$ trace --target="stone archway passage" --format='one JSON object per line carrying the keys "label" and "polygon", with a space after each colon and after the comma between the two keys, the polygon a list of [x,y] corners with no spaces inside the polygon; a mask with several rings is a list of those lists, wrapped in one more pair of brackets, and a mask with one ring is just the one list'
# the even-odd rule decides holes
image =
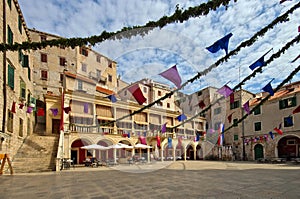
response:
{"label": "stone archway passage", "polygon": [[260,144],[256,144],[254,148],[255,160],[257,160],[261,158],[264,158],[263,146]]}
{"label": "stone archway passage", "polygon": [[281,138],[278,143],[278,157],[281,158],[286,158],[288,161],[294,158],[300,157],[299,150],[300,143],[300,139],[298,137],[294,136],[286,136],[282,138]]}
{"label": "stone archway passage", "polygon": [[85,149],[81,149],[82,146],[85,146],[91,144],[90,142],[89,144],[89,142],[82,139],[77,139],[79,140],[75,140],[71,145],[71,159],[74,160],[75,165],[76,163],[78,164],[82,164],[83,162],[86,158],[86,151]]}

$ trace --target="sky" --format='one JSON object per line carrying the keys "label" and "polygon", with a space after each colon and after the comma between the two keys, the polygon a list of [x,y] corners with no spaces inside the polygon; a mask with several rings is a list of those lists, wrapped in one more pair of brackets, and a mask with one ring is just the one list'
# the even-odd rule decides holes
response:
{"label": "sky", "polygon": [[[147,77],[174,87],[172,83],[162,77],[158,74],[176,65],[183,83],[195,76],[197,72],[201,72],[226,54],[223,49],[215,53],[211,53],[205,49],[230,32],[234,35],[229,40],[229,51],[233,50],[242,42],[249,39],[257,32],[270,23],[277,17],[289,10],[298,0],[287,1],[281,4],[276,0],[238,0],[236,3],[232,0],[227,9],[221,7],[205,16],[190,19],[182,23],[174,23],[161,28],[152,29],[146,36],[137,36],[130,39],[114,40],[107,40],[94,46],[95,50],[117,62],[118,66],[117,71],[123,81],[131,83]],[[20,4],[27,26],[42,31],[68,38],[75,37],[88,37],[94,35],[100,35],[103,31],[114,32],[126,27],[145,24],[150,21],[155,21],[164,16],[171,16],[176,9],[176,5],[183,9],[199,5],[208,1],[206,0],[94,0],[49,0],[45,1],[29,0],[18,0]],[[209,86],[220,87],[227,83],[232,88],[252,72],[248,67],[269,50],[273,49],[265,56],[265,60],[282,48],[285,44],[299,34],[298,29],[300,22],[300,9],[297,9],[289,18],[287,22],[278,24],[255,42],[252,46],[244,48],[236,55],[196,81],[187,85],[182,91],[187,95]],[[247,82],[243,88],[255,93],[262,92],[262,88],[274,78],[272,84],[273,88],[289,75],[292,70],[299,65],[300,59],[293,63],[289,62],[299,55],[299,44],[295,44],[280,57],[264,68],[263,72]],[[291,81],[299,81],[300,74]]]}

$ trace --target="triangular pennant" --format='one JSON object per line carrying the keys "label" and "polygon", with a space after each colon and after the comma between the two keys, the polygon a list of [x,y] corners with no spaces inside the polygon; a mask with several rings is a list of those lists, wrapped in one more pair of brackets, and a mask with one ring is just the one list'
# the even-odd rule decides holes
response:
{"label": "triangular pennant", "polygon": [[108,96],[107,97],[110,101],[114,103],[118,101],[117,100],[114,94]]}
{"label": "triangular pennant", "polygon": [[21,103],[19,105],[19,109],[23,109],[24,105],[25,104]]}
{"label": "triangular pennant", "polygon": [[139,104],[141,105],[145,102],[146,102],[147,99],[144,96],[138,84],[133,84],[135,85],[130,86],[128,89],[134,97]]}
{"label": "triangular pennant", "polygon": [[174,65],[174,66],[163,72],[158,75],[160,75],[167,79],[176,85],[177,88],[180,88],[181,84],[181,80],[182,81],[177,69],[176,65]]}
{"label": "triangular pennant", "polygon": [[203,100],[201,100],[198,104],[198,106],[202,109],[206,106]]}
{"label": "triangular pennant", "polygon": [[32,114],[33,109],[34,108],[29,106],[28,105],[27,110],[26,112],[30,114],[31,112]]}
{"label": "triangular pennant", "polygon": [[218,40],[213,44],[210,46],[205,48],[209,51],[209,52],[214,53],[218,52],[220,49],[224,49],[226,53],[227,56],[228,52],[228,45],[230,37],[234,34],[230,33],[228,34],[222,38]]}
{"label": "triangular pennant", "polygon": [[271,96],[274,96],[274,92],[272,87],[271,84],[271,82],[275,79],[272,79],[269,83],[262,88],[263,91],[268,92],[269,92]]}
{"label": "triangular pennant", "polygon": [[295,109],[294,109],[292,113],[295,114],[295,113],[299,113],[300,111],[300,105]]}
{"label": "triangular pennant", "polygon": [[274,136],[271,130],[269,133],[269,134],[272,140],[273,138],[274,140]]}
{"label": "triangular pennant", "polygon": [[58,109],[56,108],[50,108],[51,112],[52,112],[53,116],[57,116],[58,114]]}
{"label": "triangular pennant", "polygon": [[233,91],[229,86],[225,85],[216,91],[218,92],[218,93],[222,95],[226,98],[232,94],[233,92]]}
{"label": "triangular pennant", "polygon": [[13,102],[12,105],[11,111],[12,113],[16,113],[16,102]]}
{"label": "triangular pennant", "polygon": [[249,67],[252,71],[256,68],[260,66],[266,65],[265,64],[264,59],[264,56],[270,52],[273,48],[272,48],[261,57],[256,61],[249,66]]}
{"label": "triangular pennant", "polygon": [[161,145],[160,136],[158,134],[156,137],[157,143],[157,147],[160,147]]}
{"label": "triangular pennant", "polygon": [[168,148],[172,148],[172,138],[170,137],[168,137]]}
{"label": "triangular pennant", "polygon": [[166,125],[168,123],[163,124],[161,129],[161,133],[165,133],[166,131]]}
{"label": "triangular pennant", "polygon": [[246,111],[248,115],[250,114],[249,101],[249,99],[244,105],[243,103],[243,107],[245,111]]}
{"label": "triangular pennant", "polygon": [[283,131],[280,129],[276,127],[275,126],[274,131],[276,131],[278,134],[283,135]]}
{"label": "triangular pennant", "polygon": [[64,112],[67,114],[69,114],[70,110],[71,112],[71,107],[64,107]]}
{"label": "triangular pennant", "polygon": [[227,118],[229,123],[233,122],[232,121],[232,117],[233,113],[230,114],[230,116],[229,114]]}
{"label": "triangular pennant", "polygon": [[38,108],[37,115],[38,116],[44,116],[45,114],[44,109],[42,108]]}
{"label": "triangular pennant", "polygon": [[181,121],[179,122],[186,120],[187,118],[187,116],[183,114],[182,114],[177,117],[178,121]]}

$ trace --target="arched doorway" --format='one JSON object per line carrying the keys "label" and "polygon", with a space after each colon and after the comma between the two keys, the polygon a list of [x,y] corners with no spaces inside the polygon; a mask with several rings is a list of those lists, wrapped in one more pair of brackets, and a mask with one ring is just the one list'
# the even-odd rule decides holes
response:
{"label": "arched doorway", "polygon": [[262,158],[264,158],[263,146],[260,144],[256,144],[254,148],[255,161],[256,160]]}
{"label": "arched doorway", "polygon": [[287,158],[287,160],[290,160],[292,158],[300,157],[299,152],[300,143],[300,139],[298,137],[294,136],[286,136],[282,138],[281,138],[278,143],[278,157],[283,158]]}
{"label": "arched doorway", "polygon": [[192,145],[188,145],[187,150],[187,154],[186,152],[187,155],[186,160],[194,160],[194,153],[193,146]]}
{"label": "arched doorway", "polygon": [[196,160],[203,160],[203,154],[202,149],[200,145],[197,145],[196,150]]}
{"label": "arched doorway", "polygon": [[92,156],[92,155],[88,150],[82,149],[80,148],[83,146],[89,145],[90,144],[87,140],[79,139],[73,142],[71,146],[71,158],[74,162],[74,164],[82,164],[84,160],[85,160],[87,156]]}

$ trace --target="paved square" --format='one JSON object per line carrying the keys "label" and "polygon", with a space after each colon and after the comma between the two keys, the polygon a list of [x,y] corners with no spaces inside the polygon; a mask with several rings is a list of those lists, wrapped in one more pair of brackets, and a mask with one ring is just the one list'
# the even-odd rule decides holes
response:
{"label": "paved square", "polygon": [[31,198],[47,198],[60,199],[64,198],[79,199],[97,199],[114,198],[118,199],[135,198],[208,198],[212,199],[217,198],[300,198],[300,166],[292,165],[260,164],[248,162],[229,162],[207,161],[179,161],[174,163],[166,162],[163,163],[159,162],[148,165],[124,165],[107,168],[108,167],[90,168],[78,168],[56,172],[26,174],[2,175],[0,183],[1,191],[0,198],[6,199]]}

